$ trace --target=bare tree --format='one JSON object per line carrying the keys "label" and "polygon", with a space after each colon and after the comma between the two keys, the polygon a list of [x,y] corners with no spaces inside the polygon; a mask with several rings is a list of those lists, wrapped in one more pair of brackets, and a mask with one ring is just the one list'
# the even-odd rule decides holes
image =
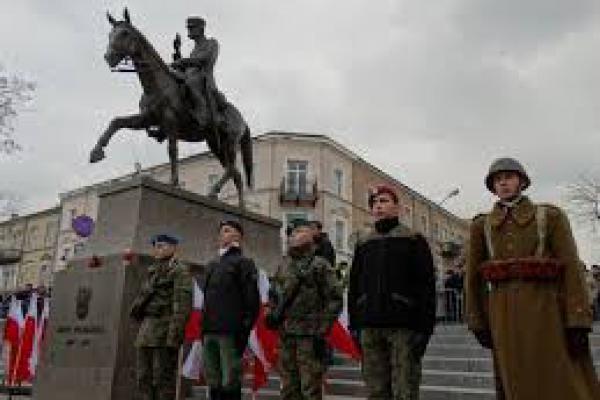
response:
{"label": "bare tree", "polygon": [[581,222],[590,225],[595,230],[600,224],[600,180],[598,179],[586,176],[580,176],[576,182],[571,184],[566,187],[566,198],[572,215]]}
{"label": "bare tree", "polygon": [[23,105],[30,101],[35,88],[35,84],[19,77],[5,73],[0,65],[0,153],[9,154],[22,149],[13,136],[14,130],[14,121]]}
{"label": "bare tree", "polygon": [[0,219],[11,216],[20,212],[23,206],[23,197],[20,195],[12,192],[4,191],[0,191]]}

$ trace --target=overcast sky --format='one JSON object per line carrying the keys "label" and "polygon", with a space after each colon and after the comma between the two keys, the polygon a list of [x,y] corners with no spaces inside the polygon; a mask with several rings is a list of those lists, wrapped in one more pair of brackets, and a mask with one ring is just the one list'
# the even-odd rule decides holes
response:
{"label": "overcast sky", "polygon": [[[110,27],[104,15],[107,9],[120,19],[123,5],[128,5],[133,23],[146,34],[164,58],[170,58],[175,31],[185,34],[185,17],[198,14],[208,19],[207,34],[220,40],[221,50],[215,73],[218,84],[243,113],[255,135],[273,129],[327,134],[436,202],[457,186],[462,193],[446,203],[451,211],[467,218],[490,207],[492,198],[484,189],[482,179],[493,158],[508,155],[518,157],[529,170],[533,183],[530,194],[534,200],[564,204],[564,186],[582,174],[600,176],[600,2],[596,0],[438,0],[434,1],[368,0],[236,0],[174,1],[5,0],[0,15],[0,62],[6,69],[38,82],[35,102],[17,119],[16,133],[25,150],[20,154],[0,160],[0,185],[27,198],[27,212],[57,204],[58,193],[132,171],[136,159],[145,167],[167,161],[165,146],[146,139],[142,134],[122,130],[107,149],[107,159],[100,164],[88,165],[88,153],[111,117],[136,111],[140,88],[134,75],[110,73],[103,59]],[[575,227],[583,259],[600,261],[600,244],[594,247],[591,234],[583,227]],[[204,150],[204,146],[183,146],[183,156]],[[190,41],[184,40],[184,53],[190,51]]]}

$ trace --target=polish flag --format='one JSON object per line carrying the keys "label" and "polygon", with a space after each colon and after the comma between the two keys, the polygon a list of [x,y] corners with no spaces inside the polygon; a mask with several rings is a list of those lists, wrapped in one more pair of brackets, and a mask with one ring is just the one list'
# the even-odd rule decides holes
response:
{"label": "polish flag", "polygon": [[344,296],[343,308],[337,320],[336,320],[327,336],[326,340],[332,348],[337,350],[347,355],[356,360],[361,360],[361,354],[360,350],[356,344],[348,329],[347,293]]}
{"label": "polish flag", "polygon": [[7,357],[6,370],[9,371],[8,378],[8,383],[12,385],[14,378],[14,373],[16,369],[16,359],[22,332],[25,324],[20,301],[13,295],[10,302],[9,311],[5,322],[4,339],[8,353]]}
{"label": "polish flag", "polygon": [[35,377],[36,370],[43,341],[44,341],[49,314],[49,308],[50,304],[48,298],[44,298],[43,310],[36,328],[34,341],[34,345],[31,356],[29,364],[29,370],[32,377]]}
{"label": "polish flag", "polygon": [[32,377],[30,370],[30,362],[35,344],[35,337],[37,325],[37,295],[34,291],[30,297],[28,312],[26,317],[22,336],[17,353],[16,362],[16,374],[14,374],[17,382],[30,381]]}
{"label": "polish flag", "polygon": [[185,327],[185,341],[192,344],[191,348],[187,355],[183,365],[181,375],[189,379],[200,380],[202,372],[202,343],[201,339],[202,325],[202,313],[204,302],[204,295],[196,280],[194,280],[193,289],[193,307]]}
{"label": "polish flag", "polygon": [[254,356],[253,369],[254,380],[253,383],[253,391],[255,392],[267,383],[267,373],[276,365],[278,356],[277,349],[279,340],[278,333],[267,328],[265,324],[266,309],[269,300],[268,295],[270,285],[266,273],[260,269],[258,277],[258,288],[260,296],[260,307],[258,316],[253,329],[250,334],[249,343],[249,347]]}

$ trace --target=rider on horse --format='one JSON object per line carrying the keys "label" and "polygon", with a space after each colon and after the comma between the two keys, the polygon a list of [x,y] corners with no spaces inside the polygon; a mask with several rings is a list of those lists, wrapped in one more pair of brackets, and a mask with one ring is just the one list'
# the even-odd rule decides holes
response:
{"label": "rider on horse", "polygon": [[[181,58],[173,62],[172,66],[175,70],[183,72],[183,76],[180,76],[186,83],[192,98],[194,116],[201,127],[209,123],[215,127],[222,126],[227,121],[223,113],[228,103],[224,95],[218,90],[214,77],[214,67],[218,57],[219,45],[216,39],[205,37],[205,20],[200,17],[189,17],[186,22],[189,38],[196,42],[189,58]],[[203,103],[202,99],[208,106],[208,115],[204,118],[204,111],[198,105]]]}

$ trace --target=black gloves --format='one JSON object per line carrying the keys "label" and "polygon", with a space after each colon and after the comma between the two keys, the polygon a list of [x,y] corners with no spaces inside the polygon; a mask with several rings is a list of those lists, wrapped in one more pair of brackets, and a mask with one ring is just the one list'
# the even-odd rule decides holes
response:
{"label": "black gloves", "polygon": [[477,340],[481,346],[488,349],[492,349],[493,345],[492,336],[490,331],[488,330],[481,330],[479,331],[475,331],[473,332]]}
{"label": "black gloves", "polygon": [[408,341],[408,345],[412,351],[415,356],[419,359],[421,359],[425,353],[430,337],[428,334],[419,332],[412,332],[410,336]]}
{"label": "black gloves", "polygon": [[588,337],[590,330],[589,328],[567,328],[566,333],[567,344],[569,353],[572,357],[576,357],[589,351],[589,339]]}

